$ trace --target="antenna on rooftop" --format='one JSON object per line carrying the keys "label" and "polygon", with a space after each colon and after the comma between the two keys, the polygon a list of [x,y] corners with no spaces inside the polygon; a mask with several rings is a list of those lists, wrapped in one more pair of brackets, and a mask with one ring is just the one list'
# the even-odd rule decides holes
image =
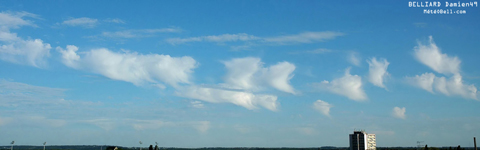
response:
{"label": "antenna on rooftop", "polygon": [[425,145],[420,144],[425,142],[423,141],[417,141],[417,150],[420,150],[422,146],[423,147]]}
{"label": "antenna on rooftop", "polygon": [[13,150],[13,146],[15,142],[16,141],[12,141],[11,144],[12,144],[11,149],[12,150]]}

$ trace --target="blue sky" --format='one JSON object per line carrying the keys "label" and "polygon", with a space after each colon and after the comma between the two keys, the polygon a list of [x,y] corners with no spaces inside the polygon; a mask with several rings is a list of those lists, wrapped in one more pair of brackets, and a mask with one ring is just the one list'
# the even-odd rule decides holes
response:
{"label": "blue sky", "polygon": [[435,15],[423,14],[423,8],[410,8],[407,1],[338,2],[334,1],[118,1],[114,3],[107,1],[3,1],[0,5],[0,134],[4,146],[14,139],[18,145],[40,145],[46,141],[50,145],[86,145],[103,144],[127,146],[139,146],[138,141],[143,141],[145,146],[158,142],[162,147],[295,147],[348,146],[348,136],[355,128],[377,134],[377,146],[416,146],[416,141],[423,141],[430,146],[473,146],[472,137],[480,135],[479,99],[480,71],[479,65],[480,12],[478,7],[452,9],[467,10],[467,14]]}

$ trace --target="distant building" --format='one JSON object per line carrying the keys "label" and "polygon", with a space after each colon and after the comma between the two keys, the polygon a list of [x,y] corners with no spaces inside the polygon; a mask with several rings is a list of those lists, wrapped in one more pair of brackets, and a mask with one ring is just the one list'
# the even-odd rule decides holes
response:
{"label": "distant building", "polygon": [[359,131],[354,131],[354,133],[349,135],[350,146],[350,150],[376,150],[376,138],[375,134],[368,134],[363,130]]}
{"label": "distant building", "polygon": [[105,149],[108,150],[118,150],[118,147],[114,146],[109,146]]}

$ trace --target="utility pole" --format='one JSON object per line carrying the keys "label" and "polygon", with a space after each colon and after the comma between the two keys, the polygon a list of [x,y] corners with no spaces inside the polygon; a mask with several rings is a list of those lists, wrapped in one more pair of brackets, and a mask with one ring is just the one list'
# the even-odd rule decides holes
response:
{"label": "utility pole", "polygon": [[12,144],[11,149],[12,150],[13,150],[13,146],[15,142],[16,141],[12,141],[11,144]]}
{"label": "utility pole", "polygon": [[475,150],[477,150],[476,139],[474,136],[474,144]]}
{"label": "utility pole", "polygon": [[423,145],[421,143],[425,142],[423,141],[417,141],[417,150],[420,150]]}

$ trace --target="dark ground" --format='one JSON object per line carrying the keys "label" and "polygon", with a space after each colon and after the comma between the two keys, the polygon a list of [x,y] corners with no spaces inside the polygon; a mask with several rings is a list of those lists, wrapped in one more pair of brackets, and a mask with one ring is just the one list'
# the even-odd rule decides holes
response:
{"label": "dark ground", "polygon": [[[323,147],[301,148],[288,148],[286,147],[282,148],[278,148],[242,147],[230,147],[226,148],[220,147],[196,148],[180,148],[160,147],[159,150],[348,150],[348,147]],[[105,150],[109,145],[98,146],[96,145],[66,145],[64,146],[58,145],[56,146],[46,146],[46,150]],[[377,150],[424,150],[423,147],[419,149],[416,147],[377,147]],[[43,146],[30,146],[14,145],[13,150],[43,150]],[[457,146],[452,146],[450,147],[429,147],[428,150],[457,150]],[[139,147],[126,147],[116,146],[121,150],[139,150]],[[10,150],[11,146],[0,146],[0,150]],[[475,150],[472,146],[459,149],[462,150]],[[148,147],[142,147],[142,150],[148,150]]]}

